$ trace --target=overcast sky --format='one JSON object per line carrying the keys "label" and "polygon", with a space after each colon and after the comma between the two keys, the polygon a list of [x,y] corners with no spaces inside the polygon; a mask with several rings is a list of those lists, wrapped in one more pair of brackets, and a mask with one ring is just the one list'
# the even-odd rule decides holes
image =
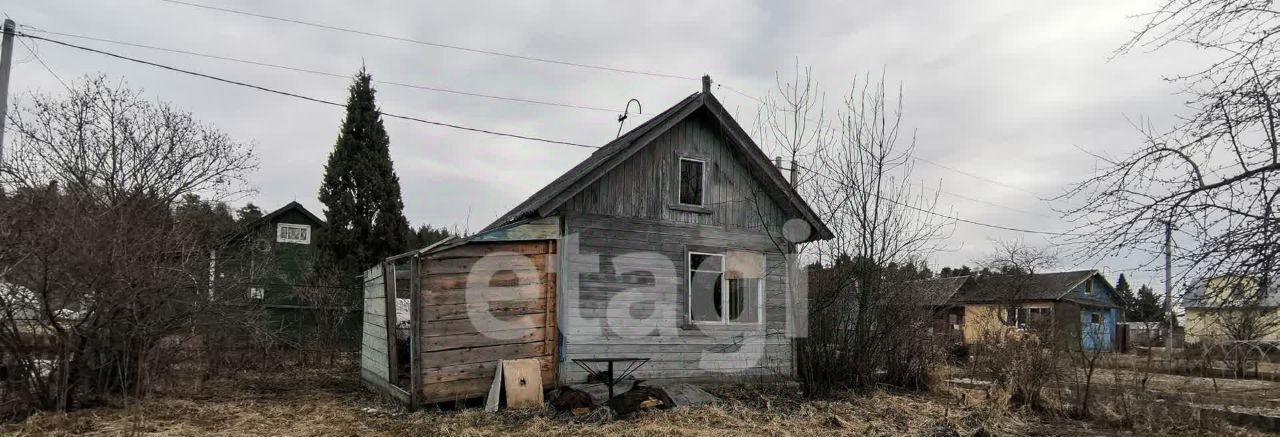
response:
{"label": "overcast sky", "polygon": [[[566,2],[225,1],[193,0],[211,5],[458,46],[573,62],[690,76],[711,75],[715,81],[759,97],[772,88],[776,71],[789,72],[796,61],[811,67],[833,103],[856,75],[884,70],[889,81],[904,85],[905,124],[917,131],[919,156],[1002,183],[998,184],[920,162],[915,178],[982,202],[944,195],[941,202],[965,219],[1020,228],[1062,231],[1070,228],[1041,196],[1051,197],[1093,171],[1094,160],[1079,149],[1116,154],[1136,148],[1140,139],[1129,120],[1144,117],[1165,128],[1181,110],[1183,99],[1161,78],[1203,63],[1197,53],[1175,50],[1110,57],[1140,23],[1131,16],[1155,9],[1155,0],[1048,2],[1009,1],[759,2]],[[700,88],[699,82],[553,65],[387,40],[150,0],[93,1],[23,0],[6,2],[0,9],[20,24],[42,29],[345,74],[365,65],[378,80],[611,109],[598,111],[511,102],[382,85],[377,100],[384,111],[487,129],[597,145],[615,137],[618,113],[630,97],[642,101],[646,113],[657,113]],[[43,42],[35,47],[39,55],[66,82],[97,71],[123,80],[152,98],[169,101],[255,147],[261,167],[249,177],[256,193],[235,203],[251,201],[270,211],[294,199],[321,214],[316,196],[326,157],[333,145],[344,110],[112,59]],[[499,137],[388,119],[391,149],[410,223],[480,228],[590,154],[586,149]],[[344,101],[348,80],[50,35],[56,38],[135,57],[330,100]],[[992,240],[1018,238],[1017,233],[959,224],[945,251],[931,259],[932,266],[971,264],[989,252]],[[33,92],[62,93],[62,86],[18,44],[11,82],[11,97]],[[750,131],[756,102],[718,88],[713,91]],[[1067,258],[1063,268],[1103,268],[1111,278],[1146,260],[1112,259],[1100,264]],[[1139,271],[1140,281],[1161,288],[1155,274]],[[1030,243],[1044,243],[1043,237],[1023,236]]]}

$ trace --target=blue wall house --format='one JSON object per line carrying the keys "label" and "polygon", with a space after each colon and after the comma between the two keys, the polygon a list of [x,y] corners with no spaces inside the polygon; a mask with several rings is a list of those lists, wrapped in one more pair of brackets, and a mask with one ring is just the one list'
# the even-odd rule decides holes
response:
{"label": "blue wall house", "polygon": [[964,343],[976,344],[1011,331],[1033,332],[1069,348],[1093,351],[1112,351],[1115,347],[1116,327],[1122,320],[1123,301],[1109,282],[1096,269],[1026,275],[995,275],[980,277],[954,296],[955,304],[964,306]]}

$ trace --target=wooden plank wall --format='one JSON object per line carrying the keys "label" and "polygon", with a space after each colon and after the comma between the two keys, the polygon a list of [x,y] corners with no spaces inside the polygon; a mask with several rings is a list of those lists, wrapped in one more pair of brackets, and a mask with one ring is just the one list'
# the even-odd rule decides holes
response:
{"label": "wooden plank wall", "polygon": [[361,350],[361,379],[364,384],[379,392],[390,394],[388,340],[388,330],[386,326],[386,308],[385,283],[382,266],[378,265],[366,272],[364,278],[362,339]]}
{"label": "wooden plank wall", "polygon": [[[743,157],[727,143],[727,134],[703,112],[687,118],[574,196],[560,210],[567,238],[577,237],[577,251],[565,246],[564,293],[578,293],[579,308],[562,307],[564,328],[562,382],[581,382],[586,373],[568,362],[573,358],[639,356],[653,359],[636,374],[643,379],[727,380],[746,375],[789,375],[791,371],[790,339],[783,334],[786,324],[786,261],[776,239],[786,218],[794,216],[769,197]],[[761,251],[767,256],[765,326],[736,327],[693,325],[687,321],[687,282],[686,255],[691,249],[706,250],[717,252],[730,249]],[[648,291],[641,292],[639,299],[677,305],[676,315],[654,322],[678,334],[626,339],[606,329],[604,338],[590,337],[597,329],[589,326],[578,331],[573,318],[580,317],[583,325],[599,325],[614,292],[648,285]],[[687,208],[676,205],[678,186],[678,161],[681,156],[706,160],[705,208]],[[765,357],[756,361],[727,356],[703,361],[703,352],[720,353],[737,349],[735,334],[750,334],[765,331]],[[655,252],[672,261],[669,267],[656,262],[650,275],[621,275],[611,270],[614,262],[629,259],[635,264],[635,252]],[[607,320],[612,326],[627,326],[626,320]]]}
{"label": "wooden plank wall", "polygon": [[[584,189],[567,202],[563,210],[581,213],[658,220],[667,222],[724,226],[760,230],[770,227],[780,227],[785,214],[775,201],[767,195],[737,152],[726,144],[727,134],[704,113],[697,113],[670,129],[620,165]],[[687,208],[671,207],[677,203],[679,157],[689,157],[706,161],[704,203],[706,212]]]}
{"label": "wooden plank wall", "polygon": [[[518,242],[470,243],[425,256],[420,260],[421,306],[420,340],[423,402],[432,403],[486,396],[499,359],[539,358],[542,362],[544,387],[556,382],[556,244],[554,240]],[[473,322],[473,316],[486,310],[475,301],[467,302],[468,279],[473,273],[489,280],[470,285],[472,294],[482,296],[490,315],[503,322],[506,329],[482,333]]]}
{"label": "wooden plank wall", "polygon": [[[592,215],[565,216],[566,235],[576,236],[579,242],[576,252],[566,246],[566,263],[561,280],[565,281],[564,293],[577,293],[576,299],[567,295],[564,301],[562,383],[578,383],[585,380],[587,374],[569,361],[576,358],[613,357],[646,357],[652,360],[636,372],[636,378],[697,381],[732,380],[746,376],[789,376],[791,372],[791,340],[784,335],[786,324],[786,260],[767,234],[720,227]],[[686,252],[692,248],[702,251],[711,248],[753,250],[764,252],[766,258],[765,305],[765,324],[753,326],[719,326],[691,325],[687,320]],[[600,337],[598,327],[614,294],[630,288],[636,302],[675,302],[674,317],[651,319],[650,323],[676,335],[624,336],[606,328]],[[629,257],[629,264],[636,265],[635,252],[655,252],[671,260],[671,268],[655,262],[649,275],[618,274],[612,266]],[[744,359],[725,354],[739,349],[744,335],[764,336],[764,355],[758,359]],[[611,327],[631,327],[627,320],[606,320]],[[715,354],[704,359],[703,352]]]}

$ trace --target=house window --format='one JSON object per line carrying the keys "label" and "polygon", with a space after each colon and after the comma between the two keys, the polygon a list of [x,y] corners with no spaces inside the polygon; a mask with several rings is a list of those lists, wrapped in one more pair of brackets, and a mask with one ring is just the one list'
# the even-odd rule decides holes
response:
{"label": "house window", "polygon": [[704,196],[705,178],[704,173],[705,161],[688,158],[680,158],[679,163],[679,203],[686,205],[704,206]]}
{"label": "house window", "polygon": [[1009,308],[1007,313],[1006,324],[1012,326],[1023,329],[1029,328],[1041,328],[1048,324],[1050,320],[1050,312],[1049,308],[1024,308]]}
{"label": "house window", "polygon": [[248,295],[249,299],[254,300],[260,300],[264,299],[265,295],[265,290],[261,287],[250,287],[248,291]]}
{"label": "house window", "polygon": [[1093,283],[1092,278],[1084,283],[1084,293],[1087,294],[1091,294],[1093,291],[1093,286],[1092,288]]}
{"label": "house window", "polygon": [[1102,313],[1098,312],[1090,312],[1090,323],[1096,325],[1101,325],[1103,322],[1103,317]]}
{"label": "house window", "polygon": [[277,224],[277,242],[300,244],[310,244],[311,228],[309,225],[282,223]]}
{"label": "house window", "polygon": [[689,283],[689,307],[690,317],[693,322],[722,322],[723,278],[723,255],[690,252],[688,257]]}
{"label": "house window", "polygon": [[689,252],[689,315],[692,322],[731,324],[758,324],[763,321],[764,255],[757,252],[730,250],[723,254]]}

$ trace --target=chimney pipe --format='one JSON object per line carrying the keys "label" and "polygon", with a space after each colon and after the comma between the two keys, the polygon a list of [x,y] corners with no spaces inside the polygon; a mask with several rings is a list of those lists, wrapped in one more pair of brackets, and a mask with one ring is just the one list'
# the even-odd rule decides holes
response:
{"label": "chimney pipe", "polygon": [[702,78],[702,93],[710,93],[712,80],[709,75],[704,75]]}

